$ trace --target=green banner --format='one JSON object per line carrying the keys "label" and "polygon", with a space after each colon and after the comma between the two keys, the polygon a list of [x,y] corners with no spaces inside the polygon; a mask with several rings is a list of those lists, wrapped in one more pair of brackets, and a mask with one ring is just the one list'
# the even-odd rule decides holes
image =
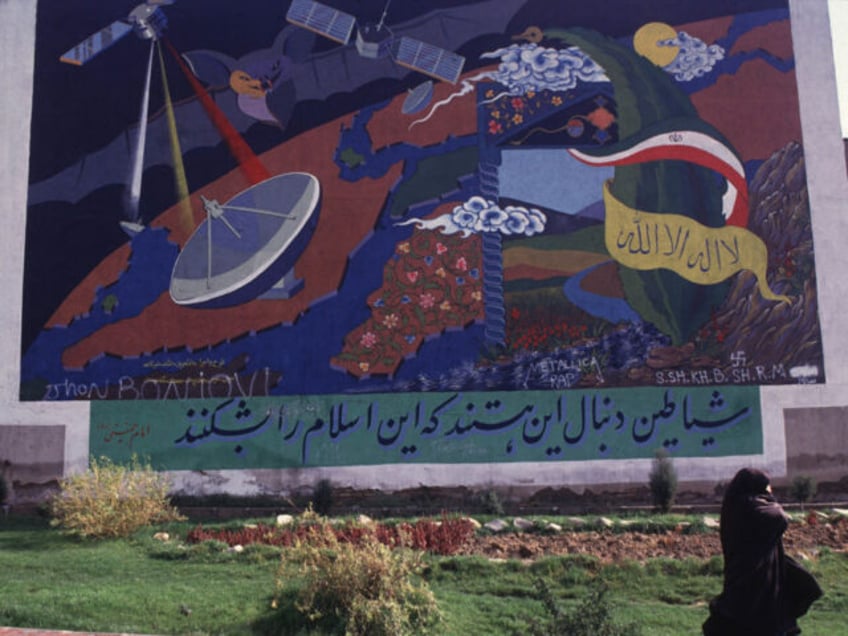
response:
{"label": "green banner", "polygon": [[95,457],[106,456],[120,462],[136,454],[164,470],[276,468],[421,463],[531,462],[650,458],[658,448],[665,448],[672,456],[699,457],[762,453],[763,443],[758,387],[724,386],[539,392],[489,393],[475,392],[286,397],[252,397],[190,401],[96,401],[91,403],[90,453]]}

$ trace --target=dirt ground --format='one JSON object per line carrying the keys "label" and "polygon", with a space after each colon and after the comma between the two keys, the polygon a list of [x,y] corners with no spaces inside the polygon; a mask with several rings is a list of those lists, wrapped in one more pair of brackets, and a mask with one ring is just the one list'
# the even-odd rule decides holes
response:
{"label": "dirt ground", "polygon": [[[614,530],[569,531],[547,534],[506,532],[501,534],[483,536],[478,534],[463,551],[464,554],[475,554],[498,559],[532,559],[547,555],[581,554],[594,556],[603,562],[629,560],[643,561],[647,559],[661,557],[680,559],[689,557],[704,559],[721,554],[718,530],[701,533],[686,533],[683,527],[660,534]],[[796,557],[812,557],[823,547],[836,551],[848,551],[848,517],[824,517],[812,512],[812,523],[793,522],[784,535],[784,545],[787,552]]]}

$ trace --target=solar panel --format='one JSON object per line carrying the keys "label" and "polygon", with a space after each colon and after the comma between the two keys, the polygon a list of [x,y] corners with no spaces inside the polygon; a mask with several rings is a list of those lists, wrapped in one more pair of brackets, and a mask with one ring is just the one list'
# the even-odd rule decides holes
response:
{"label": "solar panel", "polygon": [[394,56],[397,63],[410,69],[418,71],[438,79],[456,83],[461,73],[465,61],[464,57],[449,51],[410,37],[404,36],[395,41],[394,49]]}
{"label": "solar panel", "polygon": [[330,7],[311,0],[293,0],[286,16],[287,21],[317,33],[342,44],[349,44],[355,24],[355,17]]}
{"label": "solar panel", "polygon": [[131,25],[122,21],[116,21],[85,39],[60,57],[60,61],[76,65],[83,65],[100,53],[110,47],[133,30]]}

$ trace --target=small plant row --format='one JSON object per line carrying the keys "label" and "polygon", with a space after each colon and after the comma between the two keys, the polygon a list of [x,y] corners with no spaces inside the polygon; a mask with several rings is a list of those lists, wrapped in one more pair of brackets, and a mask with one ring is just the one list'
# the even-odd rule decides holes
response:
{"label": "small plant row", "polygon": [[475,528],[472,522],[463,518],[451,518],[444,516],[440,521],[424,519],[411,523],[358,525],[354,524],[335,526],[326,522],[319,522],[280,528],[264,524],[258,524],[235,529],[209,529],[199,525],[188,532],[186,540],[190,545],[212,540],[224,542],[231,547],[238,545],[262,544],[280,547],[290,547],[297,544],[321,542],[330,531],[338,542],[357,545],[367,538],[372,538],[384,545],[391,547],[407,547],[444,556],[454,555],[474,536]]}

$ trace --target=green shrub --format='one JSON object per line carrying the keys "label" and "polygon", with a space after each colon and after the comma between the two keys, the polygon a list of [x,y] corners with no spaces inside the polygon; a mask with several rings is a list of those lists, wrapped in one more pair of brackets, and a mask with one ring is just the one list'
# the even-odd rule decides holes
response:
{"label": "green shrub", "polygon": [[502,516],[505,514],[505,510],[501,500],[498,494],[495,490],[489,490],[481,495],[481,503],[485,513],[497,516]]}
{"label": "green shrub", "polygon": [[812,500],[816,494],[817,488],[817,484],[814,478],[806,475],[798,475],[792,479],[790,486],[789,493],[792,498],[800,503],[803,511],[804,504]]}
{"label": "green shrub", "polygon": [[5,476],[2,474],[0,474],[0,504],[5,504],[8,496],[8,487]]}
{"label": "green shrub", "polygon": [[670,510],[676,495],[678,483],[677,474],[671,458],[665,449],[658,449],[655,454],[649,476],[649,486],[655,508],[665,514]]}
{"label": "green shrub", "polygon": [[435,598],[426,583],[419,578],[423,568],[422,553],[402,548],[391,548],[366,534],[359,543],[343,543],[326,526],[315,526],[307,538],[284,550],[277,576],[277,604],[285,587],[293,580],[300,584],[294,606],[312,626],[331,632],[340,632],[352,636],[396,636],[431,633],[441,619]]}
{"label": "green shrub", "polygon": [[592,582],[587,595],[579,604],[570,611],[565,611],[560,608],[544,579],[537,578],[535,582],[538,594],[548,615],[548,622],[532,621],[527,631],[521,633],[533,636],[640,636],[641,632],[635,624],[619,624],[612,619],[611,607],[607,598],[608,588],[604,582],[598,579]]}
{"label": "green shrub", "polygon": [[98,538],[128,536],[145,525],[184,519],[168,500],[169,479],[133,457],[129,465],[116,464],[107,458],[92,459],[88,471],[61,479],[58,493],[50,500],[51,523],[80,536]]}

